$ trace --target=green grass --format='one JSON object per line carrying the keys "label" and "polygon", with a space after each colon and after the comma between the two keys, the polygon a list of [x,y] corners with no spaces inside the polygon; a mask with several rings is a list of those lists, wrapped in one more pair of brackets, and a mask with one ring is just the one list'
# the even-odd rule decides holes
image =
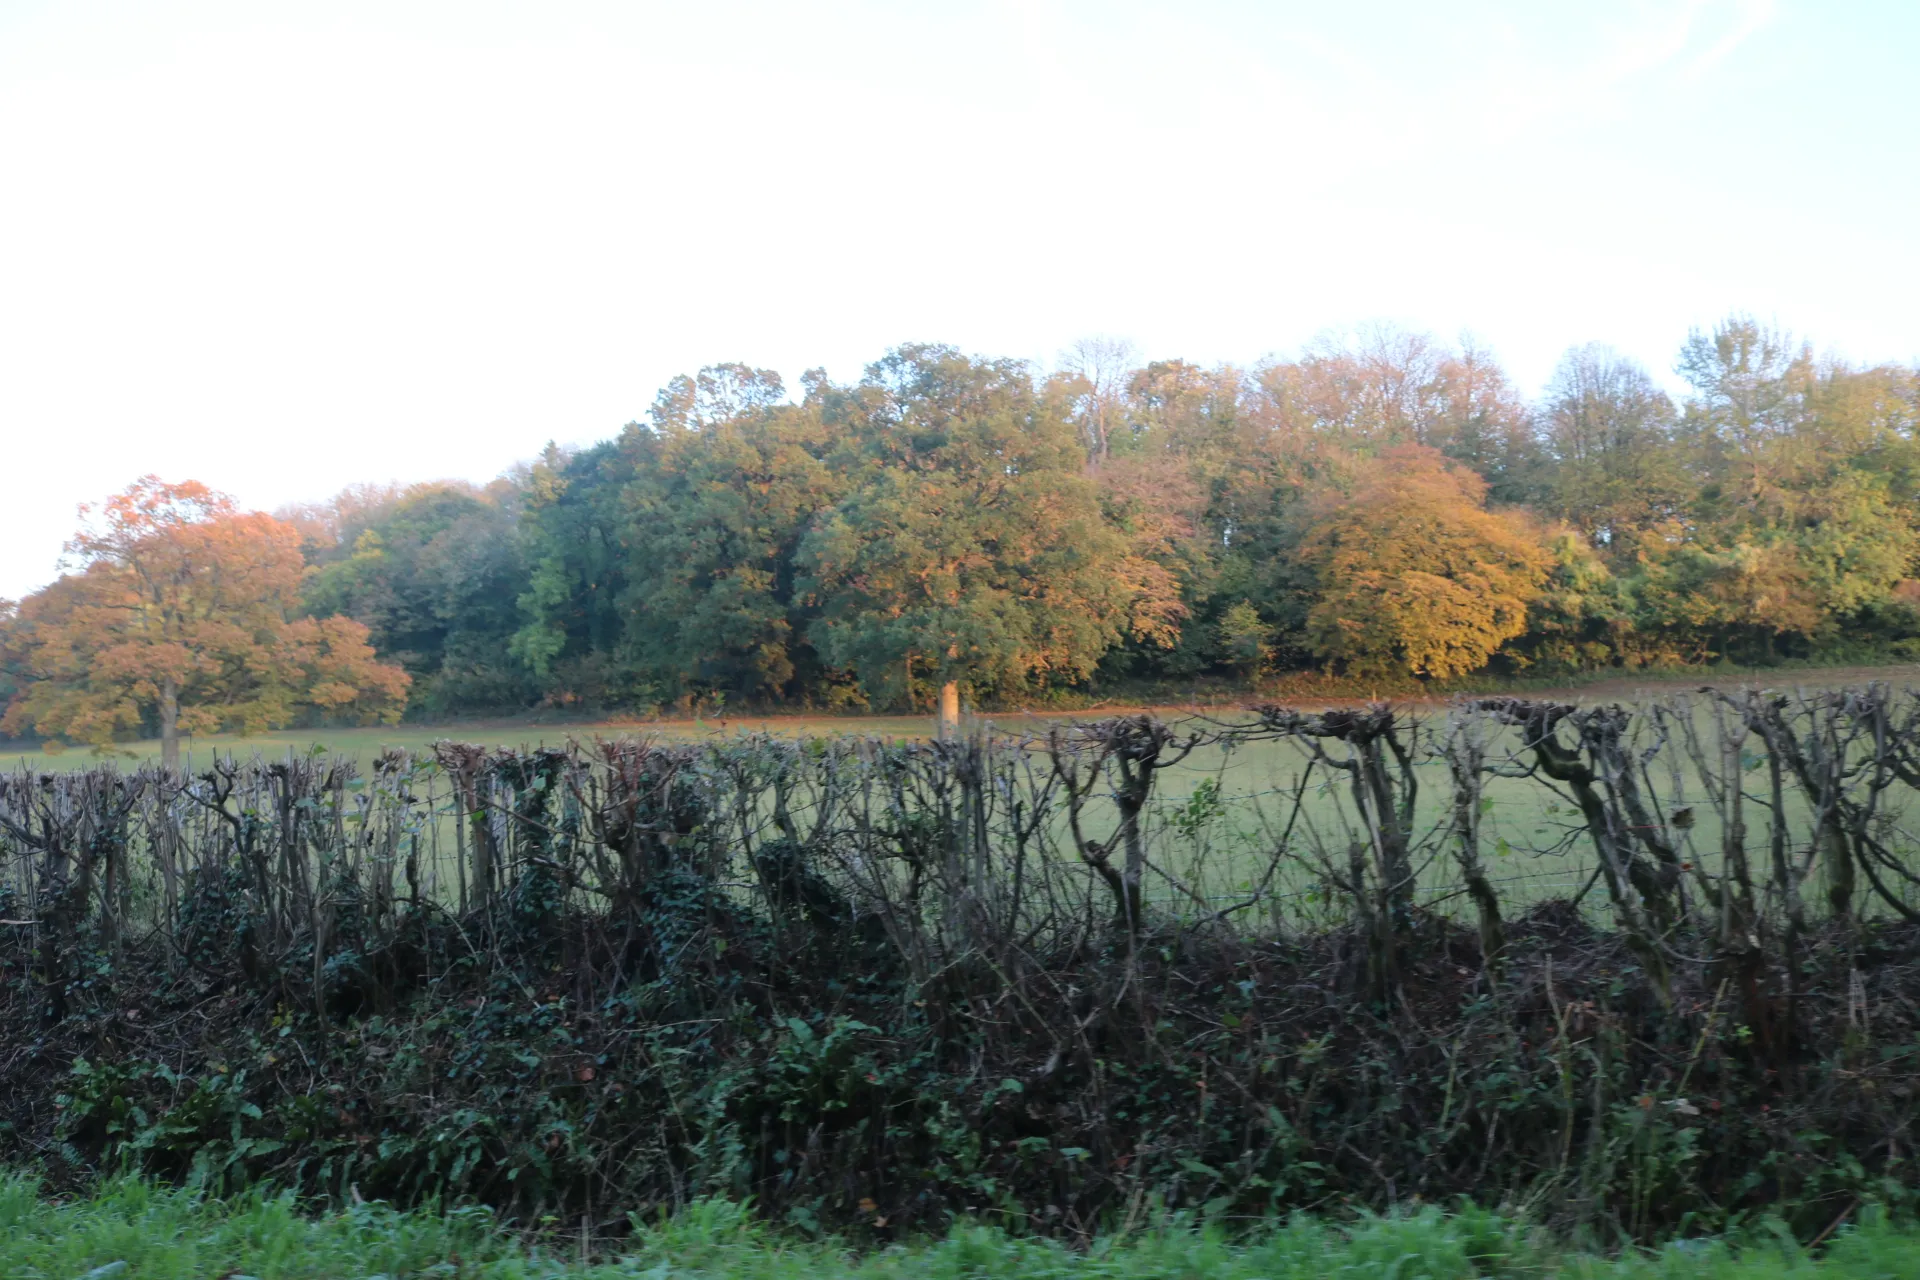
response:
{"label": "green grass", "polygon": [[[389,746],[423,751],[446,739],[510,747],[560,743],[572,738],[650,735],[672,740],[688,740],[760,730],[791,736],[871,735],[886,738],[925,738],[933,732],[935,722],[927,715],[730,714],[656,719],[572,719],[535,716],[363,728],[285,729],[250,735],[204,735],[187,741],[183,749],[196,761],[218,754],[280,756],[319,745],[367,764]],[[1920,684],[1920,663],[1872,666],[1809,666],[1756,669],[1721,667],[1602,674],[1570,681],[1508,679],[1467,681],[1411,701],[1441,708],[1454,693],[1511,692],[1541,699],[1573,702],[1632,701],[1682,692],[1702,684],[1822,689],[1882,680],[1898,685]],[[1040,732],[1060,721],[1094,719],[1127,711],[1150,710],[1171,721],[1195,711],[1228,716],[1236,706],[1270,700],[1311,709],[1333,702],[1367,701],[1373,695],[1360,683],[1330,680],[1264,690],[1211,690],[1204,702],[1190,705],[1178,699],[1149,706],[1104,701],[1073,709],[1005,709],[979,715],[979,720],[1010,732]],[[0,740],[0,771],[90,768],[104,758],[86,747],[49,752],[34,746]],[[109,757],[125,767],[158,760],[159,742],[144,740],[120,744]],[[1379,696],[1408,701],[1405,690],[1374,690]]]}
{"label": "green grass", "polygon": [[[385,749],[396,748],[430,752],[437,742],[449,740],[512,748],[561,744],[570,740],[643,736],[675,741],[697,740],[762,730],[794,737],[849,735],[923,739],[934,733],[934,720],[924,716],[849,717],[796,715],[776,717],[707,717],[653,721],[631,720],[554,721],[526,720],[473,720],[439,724],[277,730],[251,735],[229,734],[205,735],[182,741],[183,761],[190,766],[220,756],[282,758],[289,750],[301,754],[317,746],[355,759],[364,769]],[[80,746],[51,753],[40,748],[0,742],[0,771],[89,769],[109,760],[124,769],[159,760],[158,740],[143,740],[121,744],[105,755]],[[1013,732],[1037,729],[1064,717],[1015,714],[985,718]]]}
{"label": "green grass", "polygon": [[586,1248],[564,1233],[533,1239],[501,1232],[481,1210],[401,1213],[373,1204],[325,1214],[303,1214],[289,1197],[253,1194],[222,1202],[129,1180],[112,1182],[90,1199],[50,1201],[27,1179],[0,1180],[0,1274],[11,1280],[241,1280],[408,1280],[447,1276],[473,1280],[612,1280],[616,1277],[811,1280],[1085,1277],[1089,1280],[1313,1280],[1334,1276],[1388,1280],[1466,1280],[1478,1276],[1760,1280],[1798,1276],[1874,1280],[1920,1275],[1920,1233],[1889,1226],[1871,1209],[1834,1233],[1816,1256],[1763,1228],[1744,1247],[1699,1239],[1608,1258],[1556,1249],[1536,1232],[1481,1211],[1446,1216],[1433,1208],[1336,1227],[1302,1219],[1235,1245],[1216,1232],[1174,1224],[1097,1242],[1081,1252],[974,1224],[957,1228],[943,1238],[857,1250],[775,1234],[737,1207],[717,1200],[695,1204],[674,1219],[644,1226],[618,1243]]}
{"label": "green grass", "polygon": [[[184,753],[189,766],[218,754],[271,759],[324,746],[330,753],[352,757],[365,773],[382,750],[397,747],[426,752],[444,738],[511,748],[563,743],[569,739],[645,735],[676,741],[707,739],[763,730],[788,736],[870,735],[888,739],[927,737],[935,726],[925,717],[789,717],[785,718],[548,724],[509,722],[278,732],[245,737],[222,735],[196,739]],[[1222,803],[1218,815],[1167,863],[1184,883],[1212,898],[1235,899],[1266,870],[1265,853],[1286,823],[1291,795],[1308,757],[1294,742],[1262,741],[1233,748],[1203,747],[1158,781],[1158,812],[1163,819],[1185,804],[1202,781],[1211,780]],[[1551,797],[1534,782],[1493,780],[1487,790],[1494,803],[1487,818],[1488,849],[1510,849],[1491,870],[1522,902],[1576,892],[1593,866],[1586,845],[1576,840],[1565,855],[1532,856],[1527,850],[1559,840],[1569,819],[1547,812]],[[103,762],[94,752],[78,748],[53,755],[38,752],[0,755],[0,771],[89,768]],[[1422,765],[1421,828],[1445,820],[1446,766],[1436,761]],[[1334,795],[1318,786],[1304,800],[1306,823],[1330,834],[1339,823]],[[1066,716],[1014,715],[983,718],[999,730],[1040,735]],[[1291,867],[1271,888],[1283,894],[1305,894],[1314,877],[1305,867]],[[122,769],[157,757],[157,744],[142,741],[114,760]],[[1433,861],[1424,880],[1441,891],[1456,878],[1450,858]],[[1152,896],[1180,899],[1171,886],[1156,884],[1148,890]],[[446,851],[454,846],[450,830],[441,832]],[[1065,841],[1064,817],[1053,834]],[[1156,848],[1169,837],[1155,835]]]}
{"label": "green grass", "polygon": [[[1287,819],[1306,755],[1296,743],[1263,741],[1233,747],[1205,746],[1159,780],[1156,814],[1168,823],[1202,783],[1211,780],[1220,802],[1211,820],[1174,838],[1169,827],[1154,838],[1158,861],[1182,882],[1149,885],[1150,896],[1185,903],[1188,890],[1221,903],[1238,899],[1261,877]],[[899,739],[927,737],[935,727],[930,717],[794,715],[582,722],[503,720],[207,736],[187,744],[189,766],[220,755],[278,757],[319,747],[355,759],[364,771],[383,750],[396,747],[425,752],[444,739],[513,747],[559,744],[571,739],[644,735],[678,742],[763,731],[794,737],[857,735]],[[1511,910],[1580,892],[1595,870],[1591,850],[1571,807],[1538,779],[1492,778],[1487,782],[1483,834],[1488,871]],[[1714,677],[1697,672],[1660,677],[1635,676],[1534,693],[1540,698],[1591,701],[1669,696]],[[1911,683],[1920,667],[1808,669],[1776,672],[1781,686],[1816,689],[1878,680]],[[1347,843],[1338,804],[1323,779],[1305,798],[1293,848],[1312,835],[1336,851]],[[1110,715],[1121,708],[1107,707],[1071,712],[1009,712],[980,717],[980,722],[1010,733],[1042,734],[1060,721]],[[1422,787],[1417,830],[1431,833],[1445,823],[1448,785],[1444,763],[1430,759],[1421,765]],[[102,758],[85,749],[54,753],[0,750],[0,770],[86,768]],[[1448,912],[1466,909],[1456,896],[1458,873],[1450,854],[1425,862],[1421,886],[1433,904]],[[1316,872],[1296,857],[1268,888],[1311,913]],[[1719,865],[1719,819],[1702,805],[1685,854],[1711,871]],[[1673,808],[1700,803],[1701,783],[1674,745],[1662,757],[1681,759],[1677,778],[1659,777]],[[123,768],[157,757],[157,742],[138,742],[125,746],[117,759]],[[1787,796],[1786,814],[1795,832],[1806,822],[1806,802],[1795,787]],[[1736,673],[1719,682],[1735,685],[1752,682],[1753,673]],[[1159,714],[1176,721],[1188,709],[1163,706]],[[1908,807],[1903,795],[1892,798],[1901,817]],[[1229,718],[1234,710],[1221,706],[1210,713]],[[1587,904],[1602,910],[1599,894]],[[1765,836],[1757,826],[1749,842]]]}

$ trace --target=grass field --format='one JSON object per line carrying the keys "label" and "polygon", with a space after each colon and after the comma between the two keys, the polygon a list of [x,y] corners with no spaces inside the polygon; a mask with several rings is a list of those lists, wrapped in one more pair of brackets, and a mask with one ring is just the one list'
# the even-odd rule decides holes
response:
{"label": "grass field", "polygon": [[[927,738],[935,731],[934,721],[921,717],[798,717],[542,725],[501,721],[452,725],[330,729],[322,735],[288,731],[243,738],[223,735],[196,739],[182,754],[187,766],[221,755],[278,757],[320,748],[358,761],[364,773],[381,751],[395,747],[425,752],[444,739],[506,747],[528,747],[596,737],[647,736],[670,741],[694,741],[762,731],[792,737],[847,735],[899,739]],[[1220,801],[1215,819],[1192,833],[1172,867],[1185,883],[1211,897],[1235,897],[1265,867],[1263,854],[1285,822],[1292,791],[1306,763],[1306,753],[1290,742],[1262,741],[1233,748],[1204,746],[1159,779],[1157,811],[1164,817],[1181,810],[1202,783],[1210,783]],[[1489,847],[1509,850],[1494,870],[1502,885],[1524,901],[1576,890],[1591,867],[1584,843],[1564,847],[1568,822],[1547,810],[1544,792],[1529,784],[1494,779],[1488,790],[1493,806],[1486,818]],[[104,762],[92,751],[71,750],[52,755],[37,752],[0,756],[0,769],[83,769]],[[1420,819],[1425,827],[1444,820],[1445,764],[1431,760],[1420,767],[1432,784],[1424,786]],[[1067,716],[1014,715],[982,718],[997,729],[1040,736]],[[1306,826],[1329,830],[1336,820],[1334,796],[1318,787],[1305,800]],[[1284,894],[1305,895],[1314,879],[1304,868],[1289,868],[1273,887]],[[157,744],[142,742],[109,759],[123,769],[157,759]],[[1441,858],[1422,880],[1442,892],[1451,885],[1452,863]],[[1188,708],[1156,708],[1168,720],[1192,714]],[[454,846],[450,829],[440,833],[448,851]],[[1165,885],[1149,892],[1163,897],[1172,891]],[[1055,837],[1066,838],[1063,818]],[[1232,717],[1232,708],[1209,713]]]}
{"label": "grass field", "polygon": [[[276,757],[321,747],[367,766],[383,749],[426,751],[445,739],[514,748],[602,737],[643,736],[672,741],[714,740],[757,731],[803,738],[846,735],[899,739],[926,738],[936,729],[930,717],[796,715],[573,722],[522,720],[467,721],[450,724],[274,732],[248,737],[224,735],[197,738],[185,747],[188,766],[221,755]],[[1294,742],[1262,741],[1233,747],[1205,746],[1159,779],[1157,815],[1162,823],[1176,821],[1203,783],[1218,800],[1207,823],[1185,828],[1176,857],[1161,862],[1190,889],[1220,900],[1236,897],[1262,870],[1290,808],[1307,756]],[[1591,852],[1572,808],[1538,780],[1495,778],[1487,783],[1483,834],[1493,880],[1505,899],[1515,906],[1579,892],[1594,870]],[[1665,678],[1617,678],[1560,688],[1528,689],[1530,698],[1571,702],[1632,701],[1683,693],[1709,682],[1731,688],[1756,683],[1751,673],[1717,677],[1683,673]],[[1147,708],[1108,706],[1069,713],[1013,712],[981,716],[975,722],[1016,734],[1042,735],[1059,722],[1147,709],[1172,722],[1199,712],[1225,719],[1237,715],[1233,707],[1166,706]],[[1920,666],[1785,670],[1776,687],[1809,690],[1884,681],[1898,685],[1920,683]],[[1334,848],[1344,843],[1336,799],[1324,782],[1306,795],[1296,836],[1319,834]],[[1435,832],[1446,820],[1447,766],[1436,758],[1423,761],[1418,829]],[[0,771],[86,768],[102,760],[88,749],[57,753],[0,751]],[[1456,872],[1450,856],[1433,857],[1420,881],[1430,900],[1453,906]],[[1718,864],[1718,820],[1705,811],[1689,838],[1703,867]],[[1303,903],[1312,896],[1313,872],[1300,863],[1288,867],[1271,888]],[[131,743],[112,759],[125,768],[156,758],[157,742]],[[1698,782],[1687,765],[1672,779],[1674,803],[1690,803],[1700,795]],[[1806,815],[1802,797],[1789,793],[1787,816],[1796,828]],[[1446,700],[1413,705],[1435,715],[1445,712]],[[1159,897],[1183,894],[1169,884],[1158,887]],[[1164,826],[1157,847],[1173,838]]]}
{"label": "grass field", "polygon": [[[183,747],[189,758],[207,759],[216,754],[277,756],[319,745],[365,764],[387,748],[422,750],[446,739],[509,747],[558,743],[573,738],[653,735],[670,740],[689,740],[757,731],[793,736],[870,735],[886,738],[926,738],[936,730],[928,716],[852,716],[797,714],[646,719],[563,720],[535,718],[476,720],[363,728],[287,729],[252,735],[206,735],[188,740]],[[1877,680],[1900,685],[1920,684],[1920,663],[1871,667],[1786,668],[1770,673],[1739,672],[1726,674],[1679,671],[1591,680],[1561,687],[1525,685],[1524,697],[1586,703],[1668,695],[1708,684],[1720,687],[1834,688]],[[1068,712],[1006,710],[980,715],[977,720],[1015,733],[1042,732],[1052,723],[1147,711],[1173,721],[1201,710],[1214,715],[1232,714],[1233,704],[1169,704],[1146,706],[1106,704]],[[87,768],[104,758],[88,748],[71,748],[56,753],[0,740],[0,771]],[[159,743],[150,740],[122,744],[108,757],[126,767],[158,759]],[[1365,700],[1315,698],[1281,700],[1307,709]],[[1398,700],[1408,706],[1442,709],[1447,698]],[[1246,703],[1265,700],[1249,694]]]}
{"label": "grass field", "polygon": [[960,1227],[941,1239],[859,1250],[774,1236],[730,1203],[701,1202],[666,1223],[647,1224],[622,1240],[596,1245],[557,1228],[538,1241],[508,1236],[479,1211],[399,1213],[371,1204],[338,1213],[304,1216],[289,1199],[255,1194],[224,1203],[132,1182],[116,1182],[89,1200],[52,1202],[26,1179],[0,1180],[0,1274],[11,1280],[379,1280],[613,1280],[617,1277],[795,1280],[960,1280],[1056,1280],[1316,1280],[1334,1275],[1362,1280],[1469,1280],[1477,1276],[1749,1280],[1797,1277],[1879,1280],[1920,1275],[1920,1234],[1890,1227],[1868,1210],[1861,1226],[1840,1226],[1815,1256],[1762,1227],[1740,1248],[1723,1241],[1690,1240],[1607,1258],[1559,1249],[1527,1228],[1478,1211],[1448,1217],[1435,1209],[1337,1227],[1299,1220],[1243,1244],[1176,1224],[1101,1241],[1080,1252],[979,1226]]}

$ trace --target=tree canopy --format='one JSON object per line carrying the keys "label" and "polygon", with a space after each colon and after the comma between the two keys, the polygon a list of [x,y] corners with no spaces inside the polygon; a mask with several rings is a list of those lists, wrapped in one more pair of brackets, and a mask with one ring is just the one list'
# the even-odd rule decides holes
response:
{"label": "tree canopy", "polygon": [[1365,676],[1404,671],[1445,678],[1478,670],[1506,643],[1526,631],[1528,607],[1545,581],[1548,557],[1533,529],[1483,507],[1487,483],[1460,464],[1450,464],[1436,451],[1421,445],[1397,445],[1360,465],[1352,490],[1324,500],[1299,551],[1318,578],[1318,598],[1306,619],[1307,642],[1318,655]]}
{"label": "tree canopy", "polygon": [[[732,705],[908,708],[963,689],[980,699],[1019,699],[1326,669],[1376,677],[1440,679],[1479,669],[1565,671],[1707,661],[1920,655],[1920,371],[1909,365],[1851,365],[1784,331],[1738,315],[1687,337],[1667,378],[1598,343],[1569,350],[1540,395],[1529,400],[1484,347],[1379,325],[1321,336],[1295,356],[1246,368],[1147,358],[1111,339],[1080,343],[1052,370],[927,343],[896,348],[849,382],[721,363],[670,381],[645,416],[598,445],[546,450],[493,483],[355,489],[274,522],[191,487],[136,486],[74,545],[75,572],[0,613],[0,680],[9,730],[95,740],[156,730],[171,679],[188,726],[323,714],[316,653],[361,653],[334,617],[358,624],[379,663],[405,671],[408,708],[428,715],[544,706],[596,712]],[[397,685],[355,676],[341,714],[385,714]],[[209,579],[166,567],[165,554],[231,566]],[[166,605],[143,574],[182,583],[179,605]]]}
{"label": "tree canopy", "polygon": [[300,708],[361,719],[397,719],[409,680],[403,670],[376,660],[365,625],[348,617],[295,618],[304,569],[298,529],[271,516],[239,511],[231,499],[194,482],[167,484],[149,475],[106,501],[68,545],[78,569],[25,601],[6,630],[7,649],[21,687],[0,722],[8,733],[26,732],[104,746],[151,723],[162,739],[165,764],[178,767],[178,736],[232,727],[251,732],[288,723]]}
{"label": "tree canopy", "polygon": [[972,360],[947,347],[909,347],[870,367],[864,383],[832,401],[828,416],[840,429],[849,492],[817,518],[799,549],[803,591],[821,609],[808,634],[826,664],[852,670],[871,693],[882,698],[911,691],[913,680],[994,692],[1021,690],[1036,676],[1071,683],[1086,679],[1108,649],[1126,633],[1169,639],[1177,602],[1152,595],[1165,581],[1103,517],[1096,485],[1085,475],[1080,436],[1056,401],[1038,391],[1017,362]]}

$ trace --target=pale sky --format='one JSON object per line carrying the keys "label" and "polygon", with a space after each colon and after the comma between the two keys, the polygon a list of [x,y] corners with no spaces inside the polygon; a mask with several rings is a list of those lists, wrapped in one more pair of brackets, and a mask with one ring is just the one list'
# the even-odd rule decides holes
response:
{"label": "pale sky", "polygon": [[325,497],[350,482],[491,477],[551,439],[578,444],[614,435],[672,374],[727,360],[848,379],[893,344],[925,339],[1048,363],[1078,337],[1122,336],[1148,356],[1243,362],[1293,351],[1319,331],[1380,318],[1486,342],[1531,392],[1568,345],[1604,339],[1666,376],[1688,328],[1746,309],[1857,360],[1920,358],[1920,4],[1770,0],[1498,2],[832,3],[158,0],[0,3],[0,595],[18,595],[52,578],[76,508],[148,473],[204,480],[259,508]]}

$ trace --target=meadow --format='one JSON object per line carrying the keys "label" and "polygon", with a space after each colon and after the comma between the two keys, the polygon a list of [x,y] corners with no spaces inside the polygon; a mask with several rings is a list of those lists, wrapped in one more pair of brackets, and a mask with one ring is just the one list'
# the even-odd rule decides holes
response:
{"label": "meadow", "polygon": [[[1739,667],[1653,670],[1625,675],[1601,674],[1577,681],[1473,680],[1442,683],[1440,693],[1425,695],[1391,686],[1376,697],[1352,681],[1333,682],[1324,693],[1286,681],[1270,692],[1211,692],[1203,699],[1189,701],[1103,702],[1072,710],[1001,709],[967,716],[968,727],[987,727],[1013,734],[1043,734],[1048,726],[1141,712],[1176,721],[1200,714],[1227,717],[1247,705],[1275,702],[1304,709],[1361,705],[1381,699],[1422,713],[1443,709],[1454,698],[1508,693],[1541,700],[1585,704],[1610,701],[1635,702],[1708,687],[1728,689],[1754,687],[1815,691],[1850,687],[1877,681],[1899,686],[1920,683],[1920,663],[1867,666],[1821,665],[1762,670]],[[205,762],[219,755],[279,757],[320,747],[351,758],[364,768],[385,749],[430,751],[435,743],[449,739],[503,748],[536,747],[598,737],[647,736],[669,741],[698,741],[758,731],[787,737],[868,736],[891,740],[923,740],[938,731],[930,715],[857,715],[797,713],[576,719],[557,715],[464,719],[391,725],[277,729],[249,735],[232,733],[192,736],[183,739],[183,763]],[[105,750],[74,746],[52,752],[36,743],[0,741],[0,771],[87,769],[108,761],[129,769],[159,760],[158,740],[125,741]]]}

